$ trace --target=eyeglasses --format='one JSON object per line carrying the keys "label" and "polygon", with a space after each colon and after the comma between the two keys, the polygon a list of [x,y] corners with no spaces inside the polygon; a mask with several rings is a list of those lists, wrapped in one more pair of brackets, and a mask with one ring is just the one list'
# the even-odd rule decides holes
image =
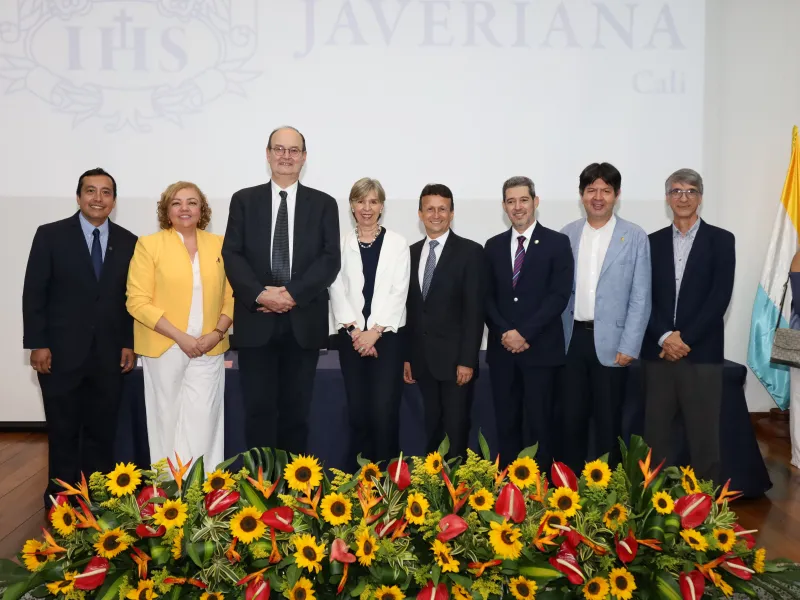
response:
{"label": "eyeglasses", "polygon": [[673,189],[669,191],[670,197],[675,200],[679,199],[683,194],[688,199],[693,200],[700,196],[700,192],[695,189],[689,189],[685,190],[681,189]]}
{"label": "eyeglasses", "polygon": [[281,157],[285,155],[288,151],[289,156],[293,158],[298,158],[302,154],[302,150],[297,147],[286,148],[282,146],[273,146],[272,150],[275,155]]}

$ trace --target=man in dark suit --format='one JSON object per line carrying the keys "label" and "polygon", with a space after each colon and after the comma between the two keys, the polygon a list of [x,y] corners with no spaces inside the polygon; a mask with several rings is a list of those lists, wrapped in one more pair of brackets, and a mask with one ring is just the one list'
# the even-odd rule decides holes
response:
{"label": "man in dark suit", "polygon": [[227,275],[235,295],[234,342],[238,351],[246,420],[247,447],[276,447],[295,453],[306,453],[309,414],[319,350],[326,346],[328,338],[328,288],[336,278],[341,262],[338,213],[335,198],[299,183],[299,176],[306,159],[306,139],[295,128],[283,127],[271,132],[267,147],[267,159],[272,173],[271,182],[237,191],[232,197],[227,228],[222,251]]}
{"label": "man in dark suit", "polygon": [[428,451],[434,451],[446,435],[450,440],[450,456],[465,456],[469,436],[473,382],[478,366],[478,355],[484,327],[485,263],[481,246],[454,233],[449,228],[455,212],[453,194],[446,185],[430,184],[424,187],[420,196],[418,213],[428,236],[410,247],[411,275],[407,305],[407,327],[409,359],[404,365],[404,382],[418,383],[423,397]]}
{"label": "man in dark suit", "polygon": [[535,214],[539,203],[532,180],[526,177],[514,177],[503,183],[503,208],[512,224],[511,229],[489,239],[484,247],[489,266],[490,286],[487,301],[487,322],[489,330],[487,353],[494,400],[500,455],[505,465],[514,460],[522,449],[539,442],[537,457],[544,468],[548,468],[553,456],[553,390],[557,367],[565,363],[565,342],[561,316],[570,298],[574,274],[574,262],[568,237],[537,222]]}
{"label": "man in dark suit", "polygon": [[732,295],[735,267],[735,239],[732,233],[701,221],[697,213],[703,194],[703,181],[698,172],[682,168],[666,180],[666,199],[674,214],[673,225],[650,234],[652,270],[653,306],[643,345],[646,388],[646,413],[645,436],[657,460],[666,457],[673,460],[674,440],[672,426],[676,416],[681,415],[687,436],[691,457],[698,476],[704,479],[717,479],[719,475],[719,430],[724,354],[724,316]]}
{"label": "man in dark suit", "polygon": [[126,309],[126,286],[128,269],[137,239],[131,232],[111,222],[108,217],[115,205],[117,193],[116,181],[101,168],[86,171],[79,179],[76,193],[79,211],[70,218],[40,226],[35,234],[26,269],[23,293],[24,348],[31,350],[30,364],[37,373],[42,393],[49,441],[49,483],[44,497],[45,509],[51,504],[50,496],[61,490],[52,480],[58,478],[70,483],[79,482],[81,471],[88,477],[94,471],[108,472],[113,469],[113,453],[123,374],[131,370],[135,363],[133,349],[133,321]]}

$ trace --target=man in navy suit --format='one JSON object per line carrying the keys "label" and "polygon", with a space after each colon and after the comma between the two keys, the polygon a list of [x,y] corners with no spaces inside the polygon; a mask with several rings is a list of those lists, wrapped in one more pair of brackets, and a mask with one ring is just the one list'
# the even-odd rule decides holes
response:
{"label": "man in navy suit", "polygon": [[645,368],[646,394],[646,413],[645,436],[657,460],[666,457],[673,460],[674,439],[671,425],[680,414],[686,431],[692,463],[701,479],[716,479],[719,475],[719,428],[724,356],[724,316],[732,295],[735,267],[735,238],[730,232],[708,224],[699,218],[697,212],[703,198],[703,181],[698,173],[690,169],[681,169],[672,174],[665,183],[666,199],[674,214],[673,225],[650,234],[653,306],[642,350]]}
{"label": "man in navy suit", "polygon": [[536,210],[539,204],[533,181],[527,177],[512,177],[503,184],[503,208],[512,225],[510,229],[489,239],[485,246],[491,282],[487,303],[488,342],[487,351],[494,401],[501,459],[506,464],[514,460],[523,448],[539,442],[537,457],[545,469],[553,459],[553,389],[557,367],[565,362],[564,334],[561,316],[570,298],[574,274],[574,262],[568,236],[545,227],[536,221]]}

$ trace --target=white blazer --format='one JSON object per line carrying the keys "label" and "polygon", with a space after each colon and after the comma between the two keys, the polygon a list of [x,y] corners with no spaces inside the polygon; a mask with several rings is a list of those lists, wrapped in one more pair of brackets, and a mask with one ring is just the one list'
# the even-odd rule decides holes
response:
{"label": "white blazer", "polygon": [[329,323],[330,333],[334,334],[345,324],[356,322],[359,329],[365,330],[376,324],[384,327],[386,331],[397,332],[406,322],[406,300],[409,287],[410,267],[409,246],[404,237],[387,229],[384,236],[377,266],[371,311],[368,321],[365,326],[363,314],[364,302],[363,292],[364,280],[362,260],[357,237],[354,231],[349,231],[342,240],[342,249],[341,268],[336,279],[329,289],[330,298],[329,309]]}

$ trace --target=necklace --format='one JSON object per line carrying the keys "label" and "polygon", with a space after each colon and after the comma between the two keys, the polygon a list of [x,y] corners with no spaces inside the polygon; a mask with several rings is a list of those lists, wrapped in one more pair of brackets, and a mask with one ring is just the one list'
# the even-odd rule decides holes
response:
{"label": "necklace", "polygon": [[379,225],[376,229],[376,231],[372,241],[368,243],[362,242],[360,241],[359,236],[358,227],[356,227],[354,231],[358,241],[359,247],[366,249],[370,248],[375,242],[379,236],[383,228]]}

